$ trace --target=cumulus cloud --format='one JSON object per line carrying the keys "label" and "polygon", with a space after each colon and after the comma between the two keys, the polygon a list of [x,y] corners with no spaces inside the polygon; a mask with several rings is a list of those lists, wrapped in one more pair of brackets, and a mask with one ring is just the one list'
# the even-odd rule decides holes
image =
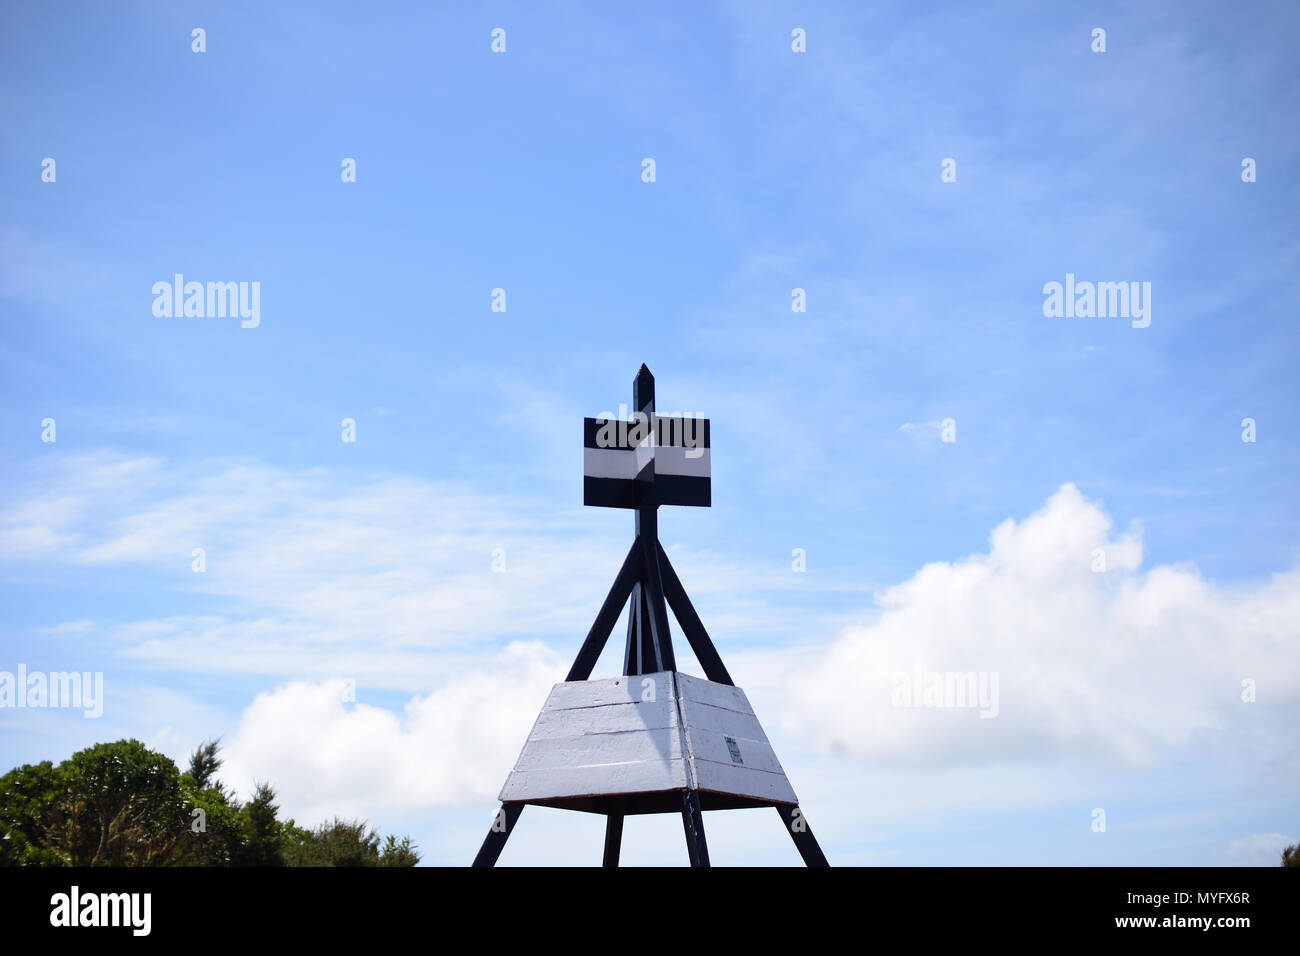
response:
{"label": "cumulus cloud", "polygon": [[[1158,566],[1143,572],[1140,528],[1116,534],[1104,509],[1066,483],[1038,511],[1022,521],[1007,520],[992,531],[988,552],[924,566],[913,577],[876,595],[880,615],[870,624],[851,627],[791,678],[791,719],[824,746],[896,767],[931,767],[1082,755],[1132,765],[1148,764],[1201,731],[1224,730],[1252,707],[1292,706],[1300,695],[1300,668],[1295,621],[1300,618],[1300,572],[1294,569],[1248,589],[1223,590],[1189,566]],[[960,706],[981,690],[996,690],[994,707]],[[1244,680],[1254,680],[1258,702],[1244,702]]]}
{"label": "cumulus cloud", "polygon": [[[246,793],[258,778],[274,782],[287,812],[308,823],[336,813],[364,817],[491,804],[552,683],[559,679],[627,542],[618,534],[593,543],[571,516],[451,483],[215,462],[186,469],[160,460],[102,457],[73,460],[0,513],[0,531],[27,545],[0,560],[98,567],[140,565],[190,596],[179,615],[135,616],[105,626],[79,618],[44,630],[84,642],[105,634],[121,659],[175,673],[271,674],[226,741],[225,781]],[[1289,730],[1300,712],[1300,665],[1294,621],[1300,618],[1300,572],[1292,570],[1242,588],[1222,588],[1189,566],[1144,567],[1141,528],[1117,531],[1102,505],[1065,484],[1035,514],[993,528],[986,552],[930,564],[878,595],[869,618],[820,646],[809,641],[834,634],[843,618],[814,602],[784,603],[779,595],[800,575],[768,580],[728,555],[668,548],[694,596],[710,598],[708,624],[786,761],[803,796],[821,780],[821,805],[857,774],[897,789],[894,802],[911,813],[930,787],[991,805],[1059,799],[1076,792],[1078,770],[1092,760],[1147,767],[1202,752],[1206,738],[1231,748],[1236,758],[1286,778],[1296,764]],[[925,704],[927,678],[975,675],[976,707],[895,706],[915,673],[921,675],[915,703]],[[730,635],[778,633],[781,639],[728,650]],[[190,548],[207,549],[207,573],[190,573]],[[188,748],[170,724],[155,733],[179,751]],[[218,723],[208,716],[176,725],[205,734]],[[337,676],[357,679],[357,702],[346,702]],[[491,572],[491,551],[506,548],[507,573]],[[1245,679],[1254,680],[1256,703],[1241,700]],[[823,596],[844,586],[830,578],[817,584]],[[997,696],[981,707],[979,689]]]}
{"label": "cumulus cloud", "polygon": [[488,801],[496,797],[562,665],[557,657],[538,642],[514,642],[486,667],[458,676],[431,693],[411,699],[401,714],[363,702],[364,692],[353,703],[344,680],[290,682],[258,696],[242,715],[237,732],[226,742],[222,779],[246,795],[257,780],[273,781],[283,807],[300,820],[314,821],[334,815],[371,816],[377,813]]}
{"label": "cumulus cloud", "polygon": [[[764,698],[763,717],[783,726],[780,738],[848,754],[883,769],[937,771],[1021,761],[1045,771],[1056,759],[1148,764],[1169,755],[1199,732],[1224,731],[1251,708],[1293,707],[1300,692],[1293,622],[1300,611],[1300,573],[1288,572],[1254,587],[1230,591],[1219,588],[1190,567],[1159,566],[1143,571],[1142,535],[1136,526],[1118,534],[1104,509],[1068,483],[1024,521],[1007,520],[993,530],[987,552],[927,565],[909,579],[878,594],[879,617],[869,625],[852,627],[797,668],[774,670],[777,654],[744,658],[756,698]],[[469,670],[407,705],[403,714],[342,700],[337,682],[290,683],[260,697],[246,712],[230,747],[232,779],[244,785],[259,775],[281,780],[294,807],[421,807],[493,798],[563,662],[541,645],[520,643],[490,667]],[[899,706],[899,689],[917,674],[997,675],[994,707],[912,706]],[[1254,679],[1258,702],[1244,702],[1242,680]]]}

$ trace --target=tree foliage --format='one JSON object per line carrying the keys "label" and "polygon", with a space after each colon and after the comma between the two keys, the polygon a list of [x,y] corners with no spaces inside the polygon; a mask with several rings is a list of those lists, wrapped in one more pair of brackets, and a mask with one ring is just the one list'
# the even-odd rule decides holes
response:
{"label": "tree foliage", "polygon": [[294,826],[291,820],[287,830],[285,856],[287,864],[297,866],[413,866],[420,858],[408,836],[399,841],[390,834],[381,846],[379,835],[363,821],[336,819],[322,824],[310,831]]}
{"label": "tree foliage", "polygon": [[188,774],[191,786],[198,790],[206,790],[210,785],[220,788],[220,783],[215,778],[216,771],[220,768],[223,762],[218,755],[219,749],[219,740],[214,739],[202,743],[191,756]]}
{"label": "tree foliage", "polygon": [[414,865],[420,858],[409,837],[388,836],[381,849],[380,837],[362,821],[334,820],[309,831],[279,819],[275,791],[268,783],[258,783],[250,799],[241,805],[216,776],[221,764],[218,740],[204,741],[191,756],[188,770],[182,774],[171,759],[134,739],[94,745],[56,766],[49,761],[21,766],[0,777],[0,865],[75,866],[323,866]]}

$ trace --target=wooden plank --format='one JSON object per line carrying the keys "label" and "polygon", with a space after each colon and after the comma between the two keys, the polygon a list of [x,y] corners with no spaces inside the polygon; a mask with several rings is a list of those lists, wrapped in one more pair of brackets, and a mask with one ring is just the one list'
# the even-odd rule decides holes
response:
{"label": "wooden plank", "polygon": [[694,759],[692,765],[698,789],[787,803],[797,803],[797,798],[784,773],[772,773],[734,765],[699,759]]}
{"label": "wooden plank", "polygon": [[687,731],[689,752],[693,759],[727,763],[752,769],[783,775],[783,770],[773,750],[767,742],[702,729],[688,724]]}
{"label": "wooden plank", "polygon": [[769,742],[756,716],[689,700],[681,700],[680,705],[686,723],[690,728],[717,732],[756,741]]}
{"label": "wooden plank", "polygon": [[745,694],[739,687],[714,682],[679,673],[678,678],[678,692],[682,698],[753,715],[753,711]]}
{"label": "wooden plank", "polygon": [[655,700],[642,701],[641,675],[556,684],[500,796],[503,801],[539,800],[652,792],[686,788],[792,804],[797,798],[742,689],[664,670],[644,677],[655,681]]}
{"label": "wooden plank", "polygon": [[556,768],[591,768],[593,774],[598,774],[604,766],[641,762],[666,762],[682,759],[683,750],[680,730],[675,728],[592,734],[549,739],[535,739],[528,742],[515,767],[516,771],[531,771]]}
{"label": "wooden plank", "polygon": [[660,672],[642,675],[627,676],[587,681],[562,682],[554,686],[543,709],[560,710],[611,705],[642,700],[644,691],[643,682],[647,678],[654,680],[655,700],[673,697],[673,684],[671,672]]}
{"label": "wooden plank", "polygon": [[539,717],[528,739],[533,740],[604,733],[674,727],[678,725],[677,709],[672,698],[661,698],[653,702],[634,701],[600,706],[558,710],[544,710]]}
{"label": "wooden plank", "polygon": [[665,791],[685,788],[687,784],[686,761],[681,759],[666,761],[644,761],[626,764],[607,765],[599,768],[558,768],[533,771],[516,771],[510,775],[502,792],[502,799],[518,801],[553,799],[564,797],[591,796]]}

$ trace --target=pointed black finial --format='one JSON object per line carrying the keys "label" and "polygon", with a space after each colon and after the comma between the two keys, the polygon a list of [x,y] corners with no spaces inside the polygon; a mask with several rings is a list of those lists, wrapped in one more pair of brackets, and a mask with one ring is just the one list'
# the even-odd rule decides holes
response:
{"label": "pointed black finial", "polygon": [[654,376],[643,362],[634,380],[633,387],[634,410],[652,412],[654,404],[655,386]]}

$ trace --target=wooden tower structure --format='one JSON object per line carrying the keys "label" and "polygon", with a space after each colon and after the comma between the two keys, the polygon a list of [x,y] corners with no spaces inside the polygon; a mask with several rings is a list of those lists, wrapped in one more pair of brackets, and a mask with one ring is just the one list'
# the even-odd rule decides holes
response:
{"label": "wooden tower structure", "polygon": [[[736,687],[657,538],[657,509],[662,505],[710,506],[710,442],[708,419],[656,415],[654,378],[643,364],[634,381],[631,421],[592,417],[584,420],[584,504],[634,510],[637,534],[564,682],[555,684],[500,794],[501,805],[473,865],[493,867],[527,804],[599,813],[607,817],[603,865],[618,866],[624,817],[644,813],[681,813],[690,865],[710,865],[702,811],[758,807],[775,807],[807,866],[829,865],[803,815],[796,796],[742,689]],[[592,671],[624,606],[630,603],[622,676],[591,680]],[[677,671],[669,627],[670,607],[705,673],[704,680]]]}

